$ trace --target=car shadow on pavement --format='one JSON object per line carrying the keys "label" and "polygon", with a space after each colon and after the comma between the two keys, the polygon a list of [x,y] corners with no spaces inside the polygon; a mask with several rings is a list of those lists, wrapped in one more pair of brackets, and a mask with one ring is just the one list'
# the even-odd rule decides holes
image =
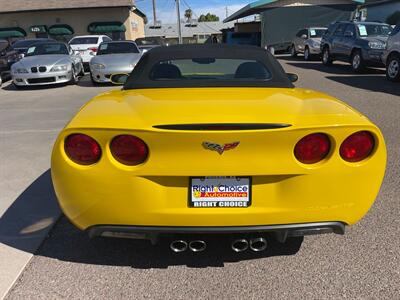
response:
{"label": "car shadow on pavement", "polygon": [[94,88],[99,87],[117,87],[117,86],[111,83],[105,83],[97,84],[93,84],[90,78],[90,75],[87,74],[81,78],[78,82],[77,85],[80,87]]}
{"label": "car shadow on pavement", "polygon": [[[315,62],[300,62],[296,63],[290,62],[289,65],[299,68],[307,69],[311,69],[325,73],[329,74],[346,75],[353,75],[356,73],[353,73],[351,68],[349,64],[334,64],[331,66],[326,66],[321,63]],[[385,74],[385,70],[383,69],[367,68],[359,75],[366,74],[364,75],[373,74]]]}
{"label": "car shadow on pavement", "polygon": [[8,91],[15,91],[22,92],[35,90],[39,90],[56,89],[62,88],[66,86],[66,84],[43,85],[35,86],[26,86],[18,88],[12,83],[10,83],[2,87],[3,90]]}
{"label": "car shadow on pavement", "polygon": [[387,80],[385,76],[375,76],[377,75],[369,76],[356,75],[352,76],[326,76],[327,79],[349,86],[353,88],[358,88],[374,92],[378,92],[390,94],[400,96],[400,84],[395,82],[391,82]]}
{"label": "car shadow on pavement", "polygon": [[[120,266],[129,266],[140,269],[157,268],[166,268],[177,265],[185,265],[189,267],[199,268],[212,266],[217,267],[223,267],[224,263],[255,259],[265,257],[293,255],[299,251],[304,238],[290,238],[286,243],[282,244],[272,239],[268,239],[268,249],[262,252],[253,252],[249,250],[239,254],[232,251],[230,247],[232,236],[212,236],[207,238],[207,249],[200,253],[186,252],[179,254],[172,252],[169,247],[172,238],[160,240],[158,244],[153,246],[149,241],[111,238],[94,238],[90,239],[87,233],[76,228],[63,216],[59,219],[60,211],[51,180],[50,169],[32,183],[15,201],[0,218],[0,242],[10,247],[30,253],[63,261],[88,264]],[[188,240],[196,238],[189,236]]]}
{"label": "car shadow on pavement", "polygon": [[0,243],[16,249],[30,253],[35,253],[45,237],[48,233],[59,217],[60,211],[53,188],[49,169],[33,182],[13,203],[4,213],[0,218]]}
{"label": "car shadow on pavement", "polygon": [[[177,266],[182,265],[193,268],[216,267],[223,267],[225,263],[279,256],[295,255],[300,249],[304,238],[289,238],[286,243],[282,244],[272,239],[268,239],[268,246],[267,250],[260,252],[253,252],[249,250],[241,253],[236,253],[231,250],[230,246],[232,239],[228,236],[223,236],[204,238],[207,243],[207,247],[205,251],[200,253],[195,253],[188,251],[181,253],[174,253],[169,247],[172,238],[160,239],[156,245],[152,245],[149,241],[98,237],[90,239],[86,232],[81,231],[73,226],[65,217],[62,217],[52,231],[49,237],[38,251],[37,255],[54,258],[63,261],[88,264],[120,266],[127,266],[140,269],[159,268],[163,269],[172,266]],[[199,237],[192,237],[193,240]]]}

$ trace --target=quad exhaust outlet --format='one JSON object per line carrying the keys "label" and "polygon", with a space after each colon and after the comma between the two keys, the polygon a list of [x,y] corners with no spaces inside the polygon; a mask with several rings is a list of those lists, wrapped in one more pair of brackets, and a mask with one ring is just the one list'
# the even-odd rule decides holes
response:
{"label": "quad exhaust outlet", "polygon": [[238,253],[243,252],[249,249],[255,252],[260,252],[266,250],[267,246],[267,242],[265,238],[261,237],[257,237],[259,238],[254,238],[249,240],[245,239],[238,239],[233,241],[231,245],[231,248],[233,251]]}
{"label": "quad exhaust outlet", "polygon": [[176,240],[171,242],[170,247],[171,250],[176,253],[180,253],[185,251],[189,249],[190,251],[195,252],[201,252],[205,250],[207,246],[205,241],[201,240],[194,240],[189,242],[189,243],[183,240]]}

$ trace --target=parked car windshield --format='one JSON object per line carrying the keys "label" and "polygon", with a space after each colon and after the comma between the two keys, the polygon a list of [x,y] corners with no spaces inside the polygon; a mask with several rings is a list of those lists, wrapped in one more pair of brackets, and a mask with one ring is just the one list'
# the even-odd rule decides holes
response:
{"label": "parked car windshield", "polygon": [[31,40],[21,40],[14,43],[12,44],[13,48],[28,48],[35,44],[40,42],[44,42],[46,40],[39,40],[33,39]]}
{"label": "parked car windshield", "polygon": [[112,43],[104,43],[100,45],[97,55],[119,54],[134,53],[140,53],[140,52],[138,48],[134,43],[124,42],[114,42]]}
{"label": "parked car windshield", "polygon": [[149,37],[145,38],[139,38],[135,40],[135,43],[140,46],[143,45],[163,45],[165,44],[162,38],[152,37]]}
{"label": "parked car windshield", "polygon": [[27,52],[26,56],[49,55],[67,55],[69,54],[67,46],[65,44],[57,43],[50,43],[48,44],[40,44],[30,47]]}
{"label": "parked car windshield", "polygon": [[192,59],[181,59],[162,61],[156,64],[152,69],[150,76],[150,80],[174,80],[172,81],[180,80],[230,80],[262,80],[264,81],[271,78],[271,73],[263,63],[253,60],[240,59],[206,58],[194,58]]}
{"label": "parked car windshield", "polygon": [[79,37],[81,38],[76,38],[72,39],[69,43],[70,45],[74,45],[91,44],[97,44],[98,42],[98,37]]}
{"label": "parked car windshield", "polygon": [[363,37],[380,36],[389,36],[389,35],[391,31],[392,30],[390,26],[386,25],[374,24],[357,24],[357,28],[359,35],[359,36]]}
{"label": "parked car windshield", "polygon": [[310,37],[313,38],[317,38],[321,37],[325,34],[326,30],[327,29],[315,29],[311,28],[309,31],[310,33]]}

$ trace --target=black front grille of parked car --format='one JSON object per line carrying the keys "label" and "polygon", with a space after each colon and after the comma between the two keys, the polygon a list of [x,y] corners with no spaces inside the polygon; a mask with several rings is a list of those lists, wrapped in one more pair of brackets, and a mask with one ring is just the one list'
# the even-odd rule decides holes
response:
{"label": "black front grille of parked car", "polygon": [[45,66],[41,66],[40,68],[39,66],[39,72],[41,72],[42,73],[47,71],[47,68]]}
{"label": "black front grille of parked car", "polygon": [[36,67],[32,67],[31,70],[32,73],[37,73],[38,72],[38,68]]}
{"label": "black front grille of parked car", "polygon": [[31,84],[49,83],[52,83],[56,81],[56,78],[54,77],[48,77],[44,78],[40,78],[28,79],[28,83]]}

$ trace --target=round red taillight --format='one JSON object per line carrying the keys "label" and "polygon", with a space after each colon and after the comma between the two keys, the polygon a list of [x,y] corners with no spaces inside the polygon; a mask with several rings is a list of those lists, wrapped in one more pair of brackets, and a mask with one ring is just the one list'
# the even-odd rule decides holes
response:
{"label": "round red taillight", "polygon": [[316,163],[320,161],[326,157],[329,153],[331,145],[329,138],[326,134],[320,133],[316,133],[305,136],[301,139],[296,145],[294,149],[294,154],[298,161],[305,164],[311,164]]}
{"label": "round red taillight", "polygon": [[149,151],[147,146],[145,142],[139,138],[134,136],[128,135],[121,135],[114,138],[111,143],[110,148],[112,154],[114,158],[118,161],[123,164],[132,166],[141,164],[147,159]]}
{"label": "round red taillight", "polygon": [[83,165],[90,165],[95,163],[99,161],[101,156],[101,148],[99,144],[94,139],[87,135],[83,134],[73,134],[68,136],[65,140],[65,151],[69,158],[76,163]]}
{"label": "round red taillight", "polygon": [[366,131],[361,131],[353,134],[346,138],[344,142],[340,145],[340,154],[342,158],[346,161],[351,162],[358,162],[363,160],[367,158],[372,152],[375,146],[375,140],[373,136],[370,132]]}

